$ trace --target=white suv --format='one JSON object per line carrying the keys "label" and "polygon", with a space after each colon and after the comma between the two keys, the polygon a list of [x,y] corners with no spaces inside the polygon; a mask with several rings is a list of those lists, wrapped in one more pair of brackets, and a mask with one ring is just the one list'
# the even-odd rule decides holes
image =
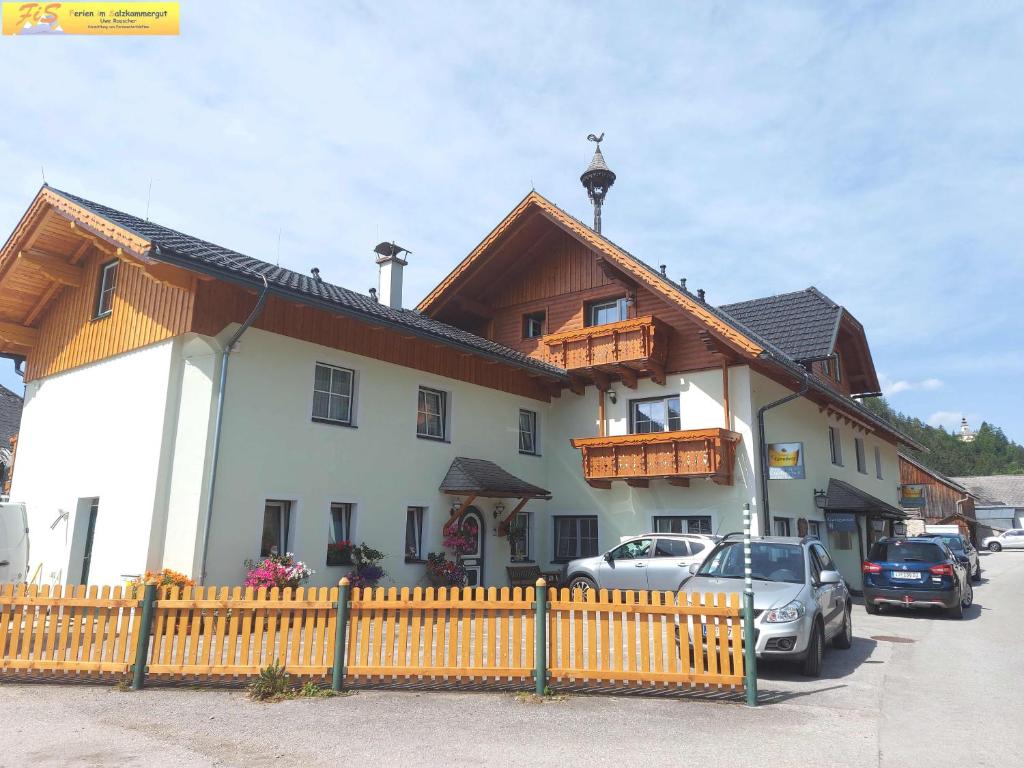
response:
{"label": "white suv", "polygon": [[566,582],[571,589],[580,589],[585,592],[594,588],[664,591],[677,591],[682,580],[689,575],[689,565],[699,565],[715,546],[720,537],[696,534],[650,533],[630,538],[602,555],[570,561],[566,569]]}
{"label": "white suv", "polygon": [[1010,529],[999,535],[985,538],[982,542],[982,546],[993,552],[998,552],[1005,548],[1024,548],[1024,529]]}

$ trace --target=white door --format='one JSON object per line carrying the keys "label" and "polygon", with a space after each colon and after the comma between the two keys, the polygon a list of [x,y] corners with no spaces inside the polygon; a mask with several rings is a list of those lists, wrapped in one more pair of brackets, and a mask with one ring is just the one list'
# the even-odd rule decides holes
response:
{"label": "white door", "polygon": [[27,578],[29,548],[26,506],[20,503],[2,503],[0,507],[0,583],[23,583]]}
{"label": "white door", "polygon": [[469,538],[475,545],[473,551],[462,553],[462,561],[467,573],[466,587],[483,587],[482,580],[484,565],[484,527],[482,515],[475,507],[470,507],[461,517],[460,526],[461,530],[470,534]]}

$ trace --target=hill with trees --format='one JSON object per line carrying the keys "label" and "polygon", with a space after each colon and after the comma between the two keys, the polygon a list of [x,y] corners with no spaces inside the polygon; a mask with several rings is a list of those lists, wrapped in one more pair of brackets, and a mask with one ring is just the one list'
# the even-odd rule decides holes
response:
{"label": "hill with trees", "polygon": [[873,398],[862,401],[866,407],[904,433],[929,449],[929,453],[910,452],[924,465],[947,476],[961,476],[1015,474],[1024,474],[1024,447],[1008,439],[999,427],[983,422],[977,431],[974,442],[963,442],[955,435],[940,427],[933,427],[916,418],[895,411],[884,398]]}

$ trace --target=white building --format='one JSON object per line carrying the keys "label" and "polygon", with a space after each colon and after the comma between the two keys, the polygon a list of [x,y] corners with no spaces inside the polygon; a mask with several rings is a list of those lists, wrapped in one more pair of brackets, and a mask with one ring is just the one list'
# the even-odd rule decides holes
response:
{"label": "white building", "polygon": [[[46,583],[118,583],[124,576],[168,566],[211,584],[240,584],[245,562],[273,549],[293,551],[317,571],[311,584],[334,584],[349,568],[327,564],[327,545],[341,539],[365,542],[387,554],[383,566],[395,584],[425,583],[425,555],[442,549],[442,526],[453,519],[479,530],[478,551],[468,559],[474,584],[503,585],[510,562],[536,562],[544,571],[614,546],[623,535],[652,531],[734,532],[748,503],[761,531],[822,537],[855,587],[866,546],[899,519],[897,444],[913,444],[850,397],[877,392],[878,385],[862,327],[850,314],[813,289],[717,309],[531,192],[413,311],[401,308],[403,258],[381,249],[381,301],[286,270],[44,186],[0,254],[0,353],[26,364],[26,396],[11,497],[29,504],[33,579]],[[512,546],[501,523],[513,515],[528,530],[523,543]],[[770,478],[762,480],[760,413]]]}

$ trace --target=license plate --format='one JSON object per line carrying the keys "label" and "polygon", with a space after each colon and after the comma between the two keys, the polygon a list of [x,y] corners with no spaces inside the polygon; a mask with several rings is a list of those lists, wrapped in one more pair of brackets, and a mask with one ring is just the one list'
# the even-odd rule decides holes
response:
{"label": "license plate", "polygon": [[891,578],[899,580],[918,580],[922,577],[920,572],[907,571],[899,572],[891,572]]}
{"label": "license plate", "polygon": [[[702,635],[706,640],[708,633],[708,625],[703,623],[702,628]],[[732,626],[730,625],[726,627],[726,637],[730,639],[732,638]]]}

